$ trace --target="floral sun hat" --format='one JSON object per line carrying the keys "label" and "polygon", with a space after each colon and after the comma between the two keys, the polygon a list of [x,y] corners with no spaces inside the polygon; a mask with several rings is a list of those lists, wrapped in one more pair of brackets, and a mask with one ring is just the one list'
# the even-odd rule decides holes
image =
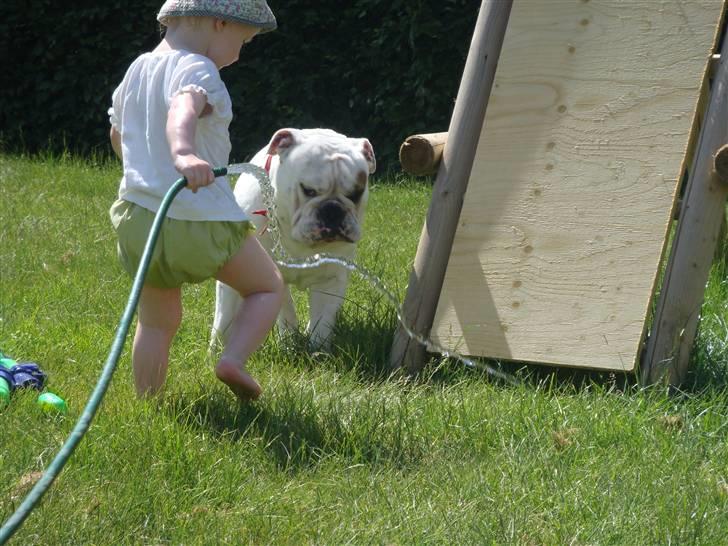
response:
{"label": "floral sun hat", "polygon": [[265,0],[167,0],[161,8],[157,17],[158,21],[164,25],[169,17],[192,16],[209,16],[250,25],[261,29],[261,33],[274,30],[277,26],[276,18]]}

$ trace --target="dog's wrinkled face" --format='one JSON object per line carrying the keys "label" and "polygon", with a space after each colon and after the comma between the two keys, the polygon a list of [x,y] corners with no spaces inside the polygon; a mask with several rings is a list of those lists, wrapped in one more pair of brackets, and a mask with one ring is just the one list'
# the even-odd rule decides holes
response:
{"label": "dog's wrinkled face", "polygon": [[357,166],[351,156],[340,153],[334,153],[324,157],[323,165],[312,164],[302,172],[293,190],[292,236],[297,241],[311,243],[340,241],[357,242],[361,237],[360,218],[360,211],[368,193],[368,173]]}
{"label": "dog's wrinkled face", "polygon": [[276,153],[281,157],[276,176],[278,214],[284,222],[290,223],[290,235],[296,241],[306,245],[315,246],[323,243],[340,242],[356,243],[361,238],[361,224],[368,196],[368,176],[375,168],[375,159],[369,140],[349,138],[329,130],[300,130],[284,129],[276,132],[269,147],[269,153]]}

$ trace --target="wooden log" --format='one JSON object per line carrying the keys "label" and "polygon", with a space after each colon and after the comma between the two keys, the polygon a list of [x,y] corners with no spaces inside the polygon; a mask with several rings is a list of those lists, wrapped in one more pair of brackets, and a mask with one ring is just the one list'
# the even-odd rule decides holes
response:
{"label": "wooden log", "polygon": [[[403,307],[403,319],[416,333],[428,336],[432,325],[464,197],[466,191],[505,34],[513,0],[484,0],[482,1],[448,132],[449,145],[445,148],[433,189],[433,194],[421,236]],[[403,367],[410,373],[416,373],[424,364],[426,351],[422,345],[410,338],[404,328],[399,324],[390,355],[390,366]]]}
{"label": "wooden log", "polygon": [[728,128],[725,122],[728,116],[728,41],[724,40],[721,55],[721,62],[717,68],[707,112],[702,127],[696,158],[687,184],[674,239],[643,360],[641,380],[645,383],[666,383],[677,385],[683,381],[688,371],[689,359],[698,324],[706,284],[725,212],[725,204],[728,197],[728,185],[720,182],[714,173],[715,165],[713,159],[717,151],[728,139]]}
{"label": "wooden log", "polygon": [[448,132],[435,133],[414,135],[407,137],[400,147],[399,154],[400,163],[404,171],[410,174],[418,176],[428,175],[432,175],[437,172],[442,156],[447,139]]}
{"label": "wooden log", "polygon": [[727,184],[728,182],[728,144],[723,144],[716,153],[713,160],[714,170],[716,174],[722,183]]}

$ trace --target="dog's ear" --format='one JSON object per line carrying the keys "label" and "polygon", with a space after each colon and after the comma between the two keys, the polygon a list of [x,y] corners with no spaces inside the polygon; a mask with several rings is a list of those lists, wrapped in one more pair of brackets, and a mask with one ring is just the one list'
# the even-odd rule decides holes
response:
{"label": "dog's ear", "polygon": [[269,144],[268,151],[268,155],[279,155],[284,156],[296,143],[296,138],[295,129],[279,129],[273,136]]}
{"label": "dog's ear", "polygon": [[375,173],[376,169],[376,160],[373,148],[371,144],[367,138],[361,138],[362,153],[366,160],[369,167],[369,174]]}

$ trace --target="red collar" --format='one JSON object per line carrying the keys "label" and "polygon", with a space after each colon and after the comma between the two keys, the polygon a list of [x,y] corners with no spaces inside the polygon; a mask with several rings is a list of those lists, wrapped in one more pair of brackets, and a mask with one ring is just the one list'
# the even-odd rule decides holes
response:
{"label": "red collar", "polygon": [[[270,174],[270,169],[273,157],[274,156],[268,153],[266,160],[264,169],[269,176]],[[268,209],[262,209],[260,210],[256,210],[252,212],[252,214],[267,217],[268,215]],[[265,227],[263,231],[265,231]]]}

